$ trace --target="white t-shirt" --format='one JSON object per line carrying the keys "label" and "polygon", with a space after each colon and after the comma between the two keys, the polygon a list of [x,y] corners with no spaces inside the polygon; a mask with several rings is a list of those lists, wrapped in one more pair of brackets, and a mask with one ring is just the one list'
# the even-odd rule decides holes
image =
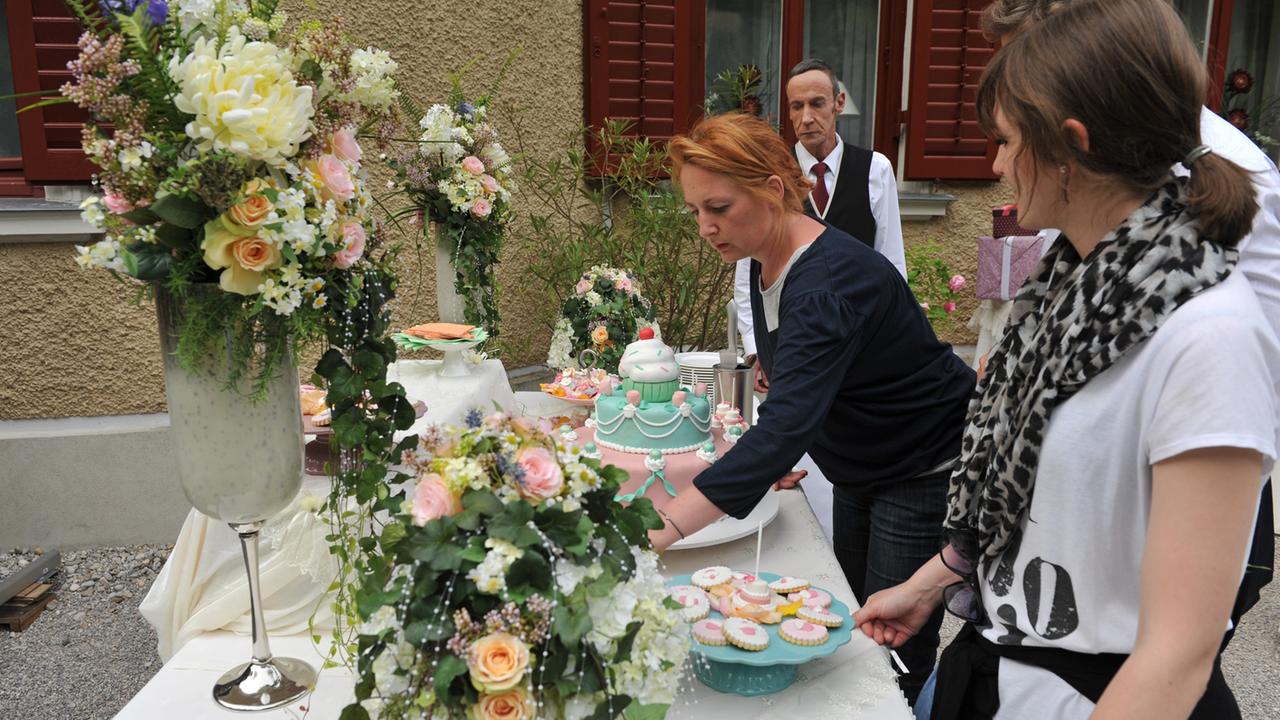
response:
{"label": "white t-shirt", "polygon": [[[1138,626],[1141,569],[1151,502],[1152,464],[1205,446],[1248,448],[1263,453],[1269,474],[1277,447],[1277,390],[1280,385],[1280,347],[1249,284],[1241,274],[1235,273],[1178,308],[1148,340],[1127,354],[1052,412],[1043,443],[1032,502],[1020,544],[1006,552],[997,568],[984,570],[981,584],[984,606],[994,626],[982,632],[991,642],[1060,648],[1085,653],[1132,653]],[[1002,659],[999,673],[1000,719],[1085,720],[1094,705],[1049,671]]]}
{"label": "white t-shirt", "polygon": [[794,252],[773,284],[767,289],[763,287],[763,276],[759,283],[763,310],[765,315],[767,332],[772,332],[778,328],[778,316],[782,291],[787,276],[790,270],[803,253],[809,248],[809,243],[798,248]]}

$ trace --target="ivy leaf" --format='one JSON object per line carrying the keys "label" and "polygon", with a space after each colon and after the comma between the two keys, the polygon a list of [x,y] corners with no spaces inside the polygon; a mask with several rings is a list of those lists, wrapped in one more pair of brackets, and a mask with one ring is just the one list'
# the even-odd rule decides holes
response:
{"label": "ivy leaf", "polygon": [[160,245],[139,242],[131,245],[122,251],[127,273],[141,280],[148,281],[165,280],[170,274],[172,259],[169,249]]}
{"label": "ivy leaf", "polygon": [[162,222],[154,226],[158,242],[169,248],[180,250],[186,249],[193,244],[193,232],[169,223]]}
{"label": "ivy leaf", "polygon": [[514,561],[506,573],[507,587],[516,588],[527,585],[537,590],[547,590],[551,576],[550,568],[545,558],[539,553],[526,551],[523,556]]}
{"label": "ivy leaf", "polygon": [[623,636],[618,642],[618,646],[613,661],[615,664],[625,662],[628,660],[637,635],[644,623],[642,620],[629,623]]}
{"label": "ivy leaf", "polygon": [[584,612],[574,612],[563,605],[558,605],[553,613],[553,631],[567,647],[575,648],[582,637],[592,629],[592,624],[589,614]]}
{"label": "ivy leaf", "polygon": [[366,428],[364,422],[364,412],[357,408],[351,407],[339,414],[333,419],[332,426],[334,435],[341,447],[348,448],[354,448],[360,446],[366,438]]}
{"label": "ivy leaf", "polygon": [[380,537],[380,542],[384,551],[389,551],[407,535],[407,531],[405,525],[400,522],[391,522],[385,526]]}
{"label": "ivy leaf", "polygon": [[469,490],[462,496],[462,506],[466,509],[475,509],[484,516],[492,517],[501,514],[504,506],[501,501],[491,493],[486,491]]}
{"label": "ivy leaf", "polygon": [[635,703],[631,703],[626,709],[623,714],[624,720],[663,720],[667,715],[670,705],[668,704],[654,704],[642,705]]}
{"label": "ivy leaf", "polygon": [[363,349],[356,352],[353,356],[352,361],[355,371],[366,378],[379,377],[385,377],[386,367],[386,362],[380,354],[366,349]]}
{"label": "ivy leaf", "polygon": [[345,707],[339,716],[339,720],[371,720],[367,709],[358,703],[354,703]]}
{"label": "ivy leaf", "polygon": [[180,228],[193,229],[197,228],[204,224],[206,220],[214,216],[213,210],[203,203],[180,196],[171,194],[158,197],[149,207],[154,214],[163,220]]}
{"label": "ivy leaf", "polygon": [[449,652],[441,657],[435,671],[434,684],[436,696],[440,698],[448,698],[448,687],[454,680],[467,672],[466,662]]}

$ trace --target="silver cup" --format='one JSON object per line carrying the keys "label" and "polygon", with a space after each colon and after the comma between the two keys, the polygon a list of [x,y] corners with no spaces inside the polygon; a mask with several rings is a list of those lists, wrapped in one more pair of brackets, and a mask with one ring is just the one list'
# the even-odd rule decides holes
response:
{"label": "silver cup", "polygon": [[717,363],[714,367],[715,373],[715,390],[716,402],[726,402],[738,409],[746,425],[750,426],[754,424],[754,374],[752,366],[743,364],[732,366]]}

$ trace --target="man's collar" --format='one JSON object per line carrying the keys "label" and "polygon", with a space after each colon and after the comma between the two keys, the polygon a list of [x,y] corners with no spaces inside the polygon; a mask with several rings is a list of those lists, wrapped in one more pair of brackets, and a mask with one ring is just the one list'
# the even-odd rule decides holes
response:
{"label": "man's collar", "polygon": [[[807,177],[812,174],[812,169],[818,160],[798,141],[795,145],[795,153],[803,174]],[[838,174],[843,151],[843,141],[837,132],[836,137],[836,145],[823,161],[828,165],[828,170],[833,176]]]}

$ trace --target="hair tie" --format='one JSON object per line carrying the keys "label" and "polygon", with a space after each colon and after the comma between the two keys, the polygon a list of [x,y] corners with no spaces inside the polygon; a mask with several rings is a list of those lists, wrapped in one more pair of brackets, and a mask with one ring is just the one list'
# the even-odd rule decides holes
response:
{"label": "hair tie", "polygon": [[1188,153],[1182,162],[1184,166],[1190,169],[1193,164],[1202,157],[1212,152],[1212,149],[1207,145],[1201,144]]}

